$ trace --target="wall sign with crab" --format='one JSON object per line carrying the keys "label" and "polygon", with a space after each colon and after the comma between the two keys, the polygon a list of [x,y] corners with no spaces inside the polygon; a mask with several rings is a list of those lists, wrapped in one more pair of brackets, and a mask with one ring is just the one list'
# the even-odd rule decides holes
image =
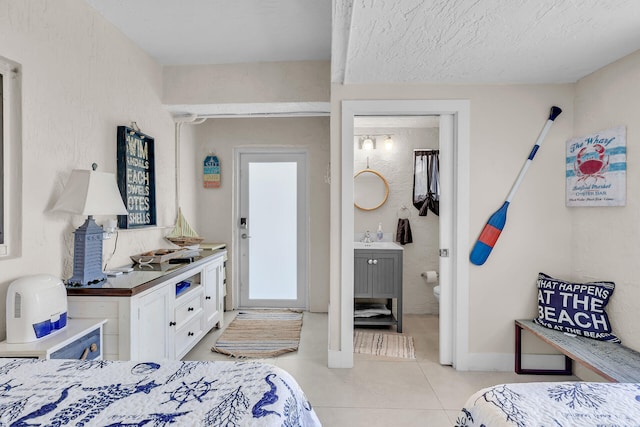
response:
{"label": "wall sign with crab", "polygon": [[618,126],[589,135],[570,139],[566,144],[566,206],[624,206],[626,202],[626,126]]}

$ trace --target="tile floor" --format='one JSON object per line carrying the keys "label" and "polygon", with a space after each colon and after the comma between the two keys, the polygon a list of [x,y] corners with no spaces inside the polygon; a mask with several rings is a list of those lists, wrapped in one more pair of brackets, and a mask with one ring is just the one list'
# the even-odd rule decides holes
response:
{"label": "tile floor", "polygon": [[[458,412],[470,395],[482,388],[499,383],[577,379],[573,377],[548,377],[517,375],[511,372],[459,372],[448,366],[441,366],[438,362],[438,317],[433,315],[404,315],[404,333],[413,337],[416,359],[397,359],[355,354],[354,369],[328,369],[327,364],[327,314],[305,312],[299,351],[264,360],[284,369],[293,375],[302,387],[325,427],[425,426],[434,427],[455,425]],[[235,360],[209,350],[223,330],[214,329],[206,336],[185,356],[183,360]],[[225,312],[225,327],[235,316],[235,312]]]}

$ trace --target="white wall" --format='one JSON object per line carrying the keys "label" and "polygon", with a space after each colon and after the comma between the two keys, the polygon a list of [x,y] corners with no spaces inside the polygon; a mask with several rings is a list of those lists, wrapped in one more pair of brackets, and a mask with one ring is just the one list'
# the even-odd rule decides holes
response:
{"label": "white wall", "polygon": [[[309,300],[311,311],[326,312],[329,301],[328,261],[329,255],[328,233],[329,227],[329,184],[325,181],[329,163],[329,119],[325,117],[310,117],[306,118],[254,118],[210,119],[194,128],[196,147],[192,165],[195,173],[200,174],[200,180],[196,187],[198,232],[210,242],[223,242],[227,244],[230,254],[227,273],[227,308],[232,308],[231,290],[233,271],[231,256],[233,249],[233,232],[236,228],[236,219],[232,215],[234,200],[233,178],[234,174],[234,164],[233,149],[241,147],[282,147],[305,148],[309,150],[309,201],[310,205]],[[217,155],[221,164],[221,187],[214,189],[204,189],[201,181],[202,161],[210,153]],[[276,274],[278,266],[273,266]]]}
{"label": "white wall", "polygon": [[[380,222],[386,235],[390,233],[390,240],[395,241],[396,232],[399,215],[408,216],[414,243],[403,245],[403,313],[427,314],[438,313],[439,308],[432,289],[436,284],[429,284],[419,275],[425,270],[438,270],[439,260],[439,218],[431,212],[424,216],[418,216],[418,210],[412,205],[413,189],[413,150],[421,148],[430,149],[438,149],[438,128],[386,128],[368,127],[355,129],[355,134],[393,135],[394,145],[391,151],[385,150],[382,137],[377,138],[376,150],[359,150],[356,137],[354,156],[354,172],[367,168],[367,156],[369,161],[369,167],[381,173],[389,183],[389,196],[385,204],[376,210],[366,211],[354,208],[354,229],[356,233],[362,233],[369,229],[374,237]],[[409,209],[403,212],[400,206],[404,206]]]}
{"label": "white wall", "polygon": [[[136,121],[142,131],[154,137],[156,153],[157,216],[159,225],[171,225],[175,220],[174,197],[175,193],[174,180],[173,121],[161,104],[162,72],[160,66],[137,48],[82,0],[34,0],[14,1],[0,0],[0,55],[21,64],[23,73],[22,83],[23,225],[22,257],[0,260],[0,301],[4,301],[7,286],[14,279],[28,274],[48,273],[65,279],[71,275],[73,229],[83,222],[83,218],[48,211],[59,195],[73,168],[89,169],[92,162],[97,162],[101,171],[116,172],[116,127]],[[168,245],[162,237],[168,231],[161,228],[120,232],[116,252],[111,259],[110,267],[129,263],[129,255]],[[115,238],[104,243],[105,259],[113,252]],[[3,303],[0,310],[0,335],[4,336],[5,315]],[[105,218],[96,217],[99,223]]]}
{"label": "white wall", "polygon": [[607,310],[615,332],[625,344],[640,351],[640,314],[637,308],[640,300],[640,262],[640,214],[640,160],[637,155],[640,144],[640,123],[637,116],[640,111],[640,52],[636,52],[580,80],[577,84],[575,102],[575,123],[572,136],[582,136],[620,125],[627,126],[627,202],[625,207],[581,207],[567,208],[573,225],[571,248],[573,280],[612,280],[617,284]]}
{"label": "white wall", "polygon": [[[552,104],[560,105],[564,110],[546,139],[509,211],[507,226],[486,265],[471,268],[469,287],[469,350],[480,360],[508,360],[513,351],[513,319],[535,315],[535,277],[540,270],[561,277],[613,279],[618,284],[609,310],[617,333],[632,347],[640,348],[635,302],[640,292],[636,283],[639,234],[636,159],[632,156],[639,129],[636,118],[640,100],[640,55],[636,53],[572,85],[472,85],[450,86],[416,85],[333,85],[331,89],[332,113],[330,128],[332,175],[331,210],[324,203],[318,210],[311,241],[326,258],[331,238],[332,247],[339,248],[340,222],[340,101],[351,99],[469,99],[471,103],[471,234],[470,247],[490,214],[501,204],[540,130]],[[185,87],[173,80],[168,69],[163,100],[162,69],[81,0],[0,0],[0,55],[23,65],[23,241],[21,258],[0,260],[0,301],[12,279],[31,273],[48,273],[68,278],[72,257],[72,230],[84,220],[47,212],[73,168],[87,168],[96,161],[101,170],[115,172],[116,126],[136,121],[144,132],[156,138],[158,224],[171,227],[175,219],[174,128],[172,119],[160,103],[217,102],[210,97],[199,98],[200,93],[224,95],[223,102],[269,102],[273,100],[327,100],[329,83],[308,86],[305,80],[296,86],[303,96],[281,91],[288,79],[273,74],[274,87],[262,85],[259,93],[233,85],[239,93],[222,91],[229,80],[212,80],[205,69],[202,85],[189,82],[185,97],[178,96]],[[628,126],[628,205],[623,208],[566,208],[564,201],[564,142],[571,137],[621,124]],[[231,164],[225,140],[217,136],[245,134],[233,144],[261,144],[256,135],[278,135],[277,119],[256,127],[255,118],[241,130],[241,122],[225,123],[214,121],[183,132],[182,171],[192,155],[193,174],[182,179],[184,209],[195,226],[207,239],[229,241],[230,214],[228,188],[201,204],[201,194],[189,195],[190,182],[197,185],[201,156],[213,148],[223,154],[223,170]],[[164,228],[122,231],[110,266],[127,263],[128,255],[167,245]],[[330,251],[331,349],[338,349],[339,337],[340,254],[338,249]],[[319,284],[311,286],[312,310],[325,311],[328,302],[326,284],[328,262],[324,257],[310,272]],[[313,190],[325,200],[328,187],[323,180],[330,149],[320,143]],[[327,119],[315,119],[308,130],[294,123],[292,133],[313,147],[327,125]],[[226,76],[233,82],[242,77],[234,74],[239,68],[233,66]],[[104,243],[105,256],[113,250],[113,240]],[[316,76],[328,82],[328,66]],[[0,331],[4,331],[4,310],[0,309]]]}
{"label": "white wall", "polygon": [[[200,125],[183,125],[183,131],[191,127],[195,136],[191,148],[183,143],[184,150],[193,150],[191,178],[196,189],[193,206],[198,205],[197,212],[189,213],[187,218],[190,223],[197,224],[196,231],[211,242],[225,242],[233,250],[232,231],[235,224],[231,217],[233,197],[232,180],[233,148],[247,146],[304,146],[310,148],[311,206],[311,251],[309,304],[312,311],[326,312],[329,301],[328,290],[328,241],[329,229],[328,210],[329,186],[324,182],[329,160],[329,127],[327,118],[295,118],[246,119],[235,118],[231,119],[210,119]],[[242,64],[168,66],[164,68],[163,103],[170,105],[194,104],[221,107],[240,105],[258,105],[265,103],[288,103],[327,102],[330,98],[330,61],[298,61]],[[221,189],[202,189],[202,160],[211,151],[215,152],[221,160],[223,173]],[[227,308],[232,308],[233,262],[229,256],[227,275],[228,290]]]}
{"label": "white wall", "polygon": [[330,98],[330,61],[297,61],[295,62],[278,62],[239,64],[172,66],[164,67],[164,94],[163,101],[167,104],[224,104],[270,102],[327,102]]}
{"label": "white wall", "polygon": [[[22,256],[15,259],[0,259],[0,301],[12,279],[31,273],[48,273],[64,278],[71,276],[73,230],[83,222],[83,218],[46,212],[56,199],[73,168],[89,168],[92,162],[98,163],[102,171],[116,172],[116,127],[136,121],[143,131],[155,138],[156,157],[157,227],[138,230],[121,230],[118,240],[112,239],[104,243],[104,257],[110,267],[128,264],[130,255],[172,245],[163,238],[172,229],[176,217],[175,142],[174,122],[162,103],[273,102],[327,101],[329,97],[329,62],[276,63],[203,67],[168,67],[164,70],[82,0],[45,1],[41,0],[12,1],[0,0],[0,55],[23,66],[23,227]],[[199,207],[201,183],[202,171],[200,146],[210,147],[210,137],[195,141],[197,126],[183,124],[180,134],[180,204],[187,219],[196,230],[201,231],[200,219],[206,224],[210,217],[205,208]],[[311,265],[312,285],[310,297],[313,311],[325,311],[328,304],[328,235],[328,206],[312,223],[312,243],[317,262]],[[291,145],[311,144],[313,177],[325,177],[328,160],[328,118],[293,126],[296,141]],[[328,185],[315,180],[311,185],[314,192],[328,199]],[[209,231],[205,229],[202,233],[208,240],[229,240]],[[286,137],[272,140],[266,143],[289,145]],[[0,330],[4,330],[5,311],[0,309]],[[96,217],[99,223],[107,218]]]}
{"label": "white wall", "polygon": [[197,125],[191,124],[188,122],[184,122],[179,125],[179,152],[177,155],[180,161],[180,175],[179,184],[180,190],[179,197],[179,202],[183,215],[189,224],[199,233],[198,210],[199,201],[197,192],[195,189],[202,186],[203,168],[202,163],[197,168],[194,161],[199,154],[198,145],[195,135]]}
{"label": "white wall", "polygon": [[[472,266],[469,275],[468,349],[470,369],[513,369],[513,319],[533,317],[537,306],[535,282],[539,271],[560,275],[570,273],[571,222],[564,204],[564,141],[572,134],[574,85],[560,85],[348,85],[332,85],[331,147],[332,173],[331,248],[339,248],[340,238],[340,197],[341,101],[363,99],[469,99],[471,107],[470,218],[469,249],[489,217],[502,203],[547,118],[552,105],[559,105],[564,111],[549,133],[510,208],[506,227],[487,263],[480,267]],[[340,351],[339,309],[340,305],[340,252],[336,249],[331,254],[330,350]]]}

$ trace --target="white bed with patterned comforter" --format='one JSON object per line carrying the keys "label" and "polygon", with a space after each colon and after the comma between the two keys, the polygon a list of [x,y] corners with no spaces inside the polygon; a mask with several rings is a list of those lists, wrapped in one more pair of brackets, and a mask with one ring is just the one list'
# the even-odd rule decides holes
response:
{"label": "white bed with patterned comforter", "polygon": [[568,427],[573,426],[625,427],[640,426],[640,384],[636,383],[549,382],[533,383],[501,384],[478,391],[467,400],[456,421],[456,425],[461,427],[480,426],[490,427],[503,426],[535,427],[540,426]]}
{"label": "white bed with patterned comforter", "polygon": [[286,371],[271,365],[257,362],[198,362],[168,361],[154,362],[45,360],[29,359],[0,359],[0,426],[149,426],[281,426],[285,427],[322,425],[298,384]]}

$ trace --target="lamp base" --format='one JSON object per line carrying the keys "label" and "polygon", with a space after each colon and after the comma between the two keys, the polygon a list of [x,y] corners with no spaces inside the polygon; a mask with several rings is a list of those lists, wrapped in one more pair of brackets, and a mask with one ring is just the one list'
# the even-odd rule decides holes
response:
{"label": "lamp base", "polygon": [[73,275],[66,283],[71,286],[82,286],[97,283],[106,279],[106,276],[102,270],[102,249],[103,231],[102,227],[96,224],[91,214],[87,219],[74,233],[74,264]]}

